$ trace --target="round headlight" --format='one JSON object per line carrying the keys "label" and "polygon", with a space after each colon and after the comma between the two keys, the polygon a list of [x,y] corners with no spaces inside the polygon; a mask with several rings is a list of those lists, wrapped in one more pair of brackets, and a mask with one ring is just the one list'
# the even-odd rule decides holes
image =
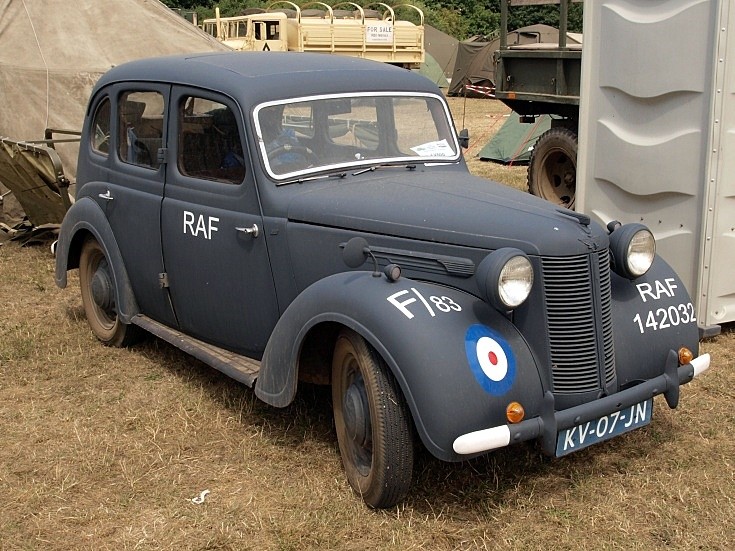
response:
{"label": "round headlight", "polygon": [[479,265],[476,275],[479,287],[484,299],[499,310],[513,309],[521,305],[528,297],[531,291],[533,283],[533,268],[529,259],[521,250],[510,248],[503,248],[490,253]]}
{"label": "round headlight", "polygon": [[635,279],[645,274],[650,268],[655,258],[655,238],[649,229],[641,224],[629,224],[616,228],[610,235],[610,242],[613,264],[613,270],[620,275],[629,279]]}
{"label": "round headlight", "polygon": [[530,293],[533,281],[533,272],[531,264],[529,260],[526,256],[513,256],[502,268],[498,282],[498,287],[499,295],[503,303],[510,308],[515,308],[524,302]]}

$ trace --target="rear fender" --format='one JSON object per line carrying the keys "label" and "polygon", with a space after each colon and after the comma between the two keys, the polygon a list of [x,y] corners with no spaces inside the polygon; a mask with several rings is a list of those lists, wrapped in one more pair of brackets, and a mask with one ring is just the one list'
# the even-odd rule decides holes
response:
{"label": "rear fender", "polygon": [[416,428],[427,449],[435,456],[446,461],[461,459],[452,449],[452,441],[461,434],[507,422],[505,412],[508,402],[519,401],[524,405],[528,416],[540,414],[543,391],[537,367],[527,343],[508,319],[474,296],[455,289],[403,278],[391,283],[384,277],[374,277],[368,272],[345,272],[320,280],[302,292],[287,309],[279,321],[266,347],[255,389],[257,396],[269,404],[283,408],[292,401],[296,393],[299,355],[303,342],[311,329],[323,322],[338,323],[359,333],[377,350],[397,380],[410,408]]}
{"label": "rear fender", "polygon": [[91,234],[103,248],[106,257],[112,268],[115,285],[118,315],[123,323],[130,323],[132,318],[140,312],[115,237],[104,213],[97,203],[86,196],[75,202],[67,212],[62,223],[56,250],[56,257],[55,280],[58,287],[63,288],[67,287],[67,270],[78,268],[82,244],[86,236]]}

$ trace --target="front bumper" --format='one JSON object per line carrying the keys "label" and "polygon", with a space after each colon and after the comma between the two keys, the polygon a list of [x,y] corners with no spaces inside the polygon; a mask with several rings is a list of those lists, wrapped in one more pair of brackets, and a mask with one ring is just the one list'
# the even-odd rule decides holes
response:
{"label": "front bumper", "polygon": [[710,354],[699,355],[688,364],[678,367],[678,353],[672,350],[668,354],[663,374],[622,391],[593,401],[560,411],[554,411],[554,395],[548,390],[544,396],[541,415],[518,423],[501,425],[461,435],[454,440],[453,449],[458,454],[467,455],[480,453],[507,446],[510,444],[539,438],[545,455],[555,455],[558,432],[628,407],[658,395],[663,394],[670,408],[676,408],[679,400],[679,388],[709,368],[710,364]]}

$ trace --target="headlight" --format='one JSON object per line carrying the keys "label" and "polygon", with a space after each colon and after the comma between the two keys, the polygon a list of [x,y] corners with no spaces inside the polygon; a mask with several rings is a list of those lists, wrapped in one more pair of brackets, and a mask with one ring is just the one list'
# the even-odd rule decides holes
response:
{"label": "headlight", "polygon": [[522,304],[530,294],[533,283],[533,268],[529,259],[521,250],[510,248],[503,248],[495,251],[486,256],[478,267],[476,275],[478,286],[483,297],[488,303],[500,310],[514,309]]}
{"label": "headlight", "polygon": [[612,268],[617,274],[630,279],[635,279],[643,275],[650,269],[655,257],[655,239],[650,230],[642,224],[628,224],[617,227],[610,235],[610,248],[612,255]]}

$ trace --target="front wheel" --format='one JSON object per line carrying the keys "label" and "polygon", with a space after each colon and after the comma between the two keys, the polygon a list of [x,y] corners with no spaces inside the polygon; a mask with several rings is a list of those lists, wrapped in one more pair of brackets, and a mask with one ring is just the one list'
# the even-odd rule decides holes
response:
{"label": "front wheel", "polygon": [[375,350],[359,334],[345,329],[338,337],[334,352],[332,367],[332,393],[334,417],[340,452],[349,483],[370,508],[386,508],[395,505],[407,494],[411,481],[413,466],[413,444],[409,411],[397,382]]}
{"label": "front wheel", "polygon": [[82,301],[85,312],[89,325],[96,337],[106,345],[119,347],[131,344],[139,337],[139,327],[123,323],[119,318],[117,314],[115,281],[112,269],[100,244],[93,238],[89,237],[83,244],[79,264],[79,273]]}
{"label": "front wheel", "polygon": [[543,133],[536,142],[529,161],[528,176],[529,190],[532,194],[569,209],[574,209],[576,189],[576,165],[578,144],[576,132],[563,127],[555,127]]}

